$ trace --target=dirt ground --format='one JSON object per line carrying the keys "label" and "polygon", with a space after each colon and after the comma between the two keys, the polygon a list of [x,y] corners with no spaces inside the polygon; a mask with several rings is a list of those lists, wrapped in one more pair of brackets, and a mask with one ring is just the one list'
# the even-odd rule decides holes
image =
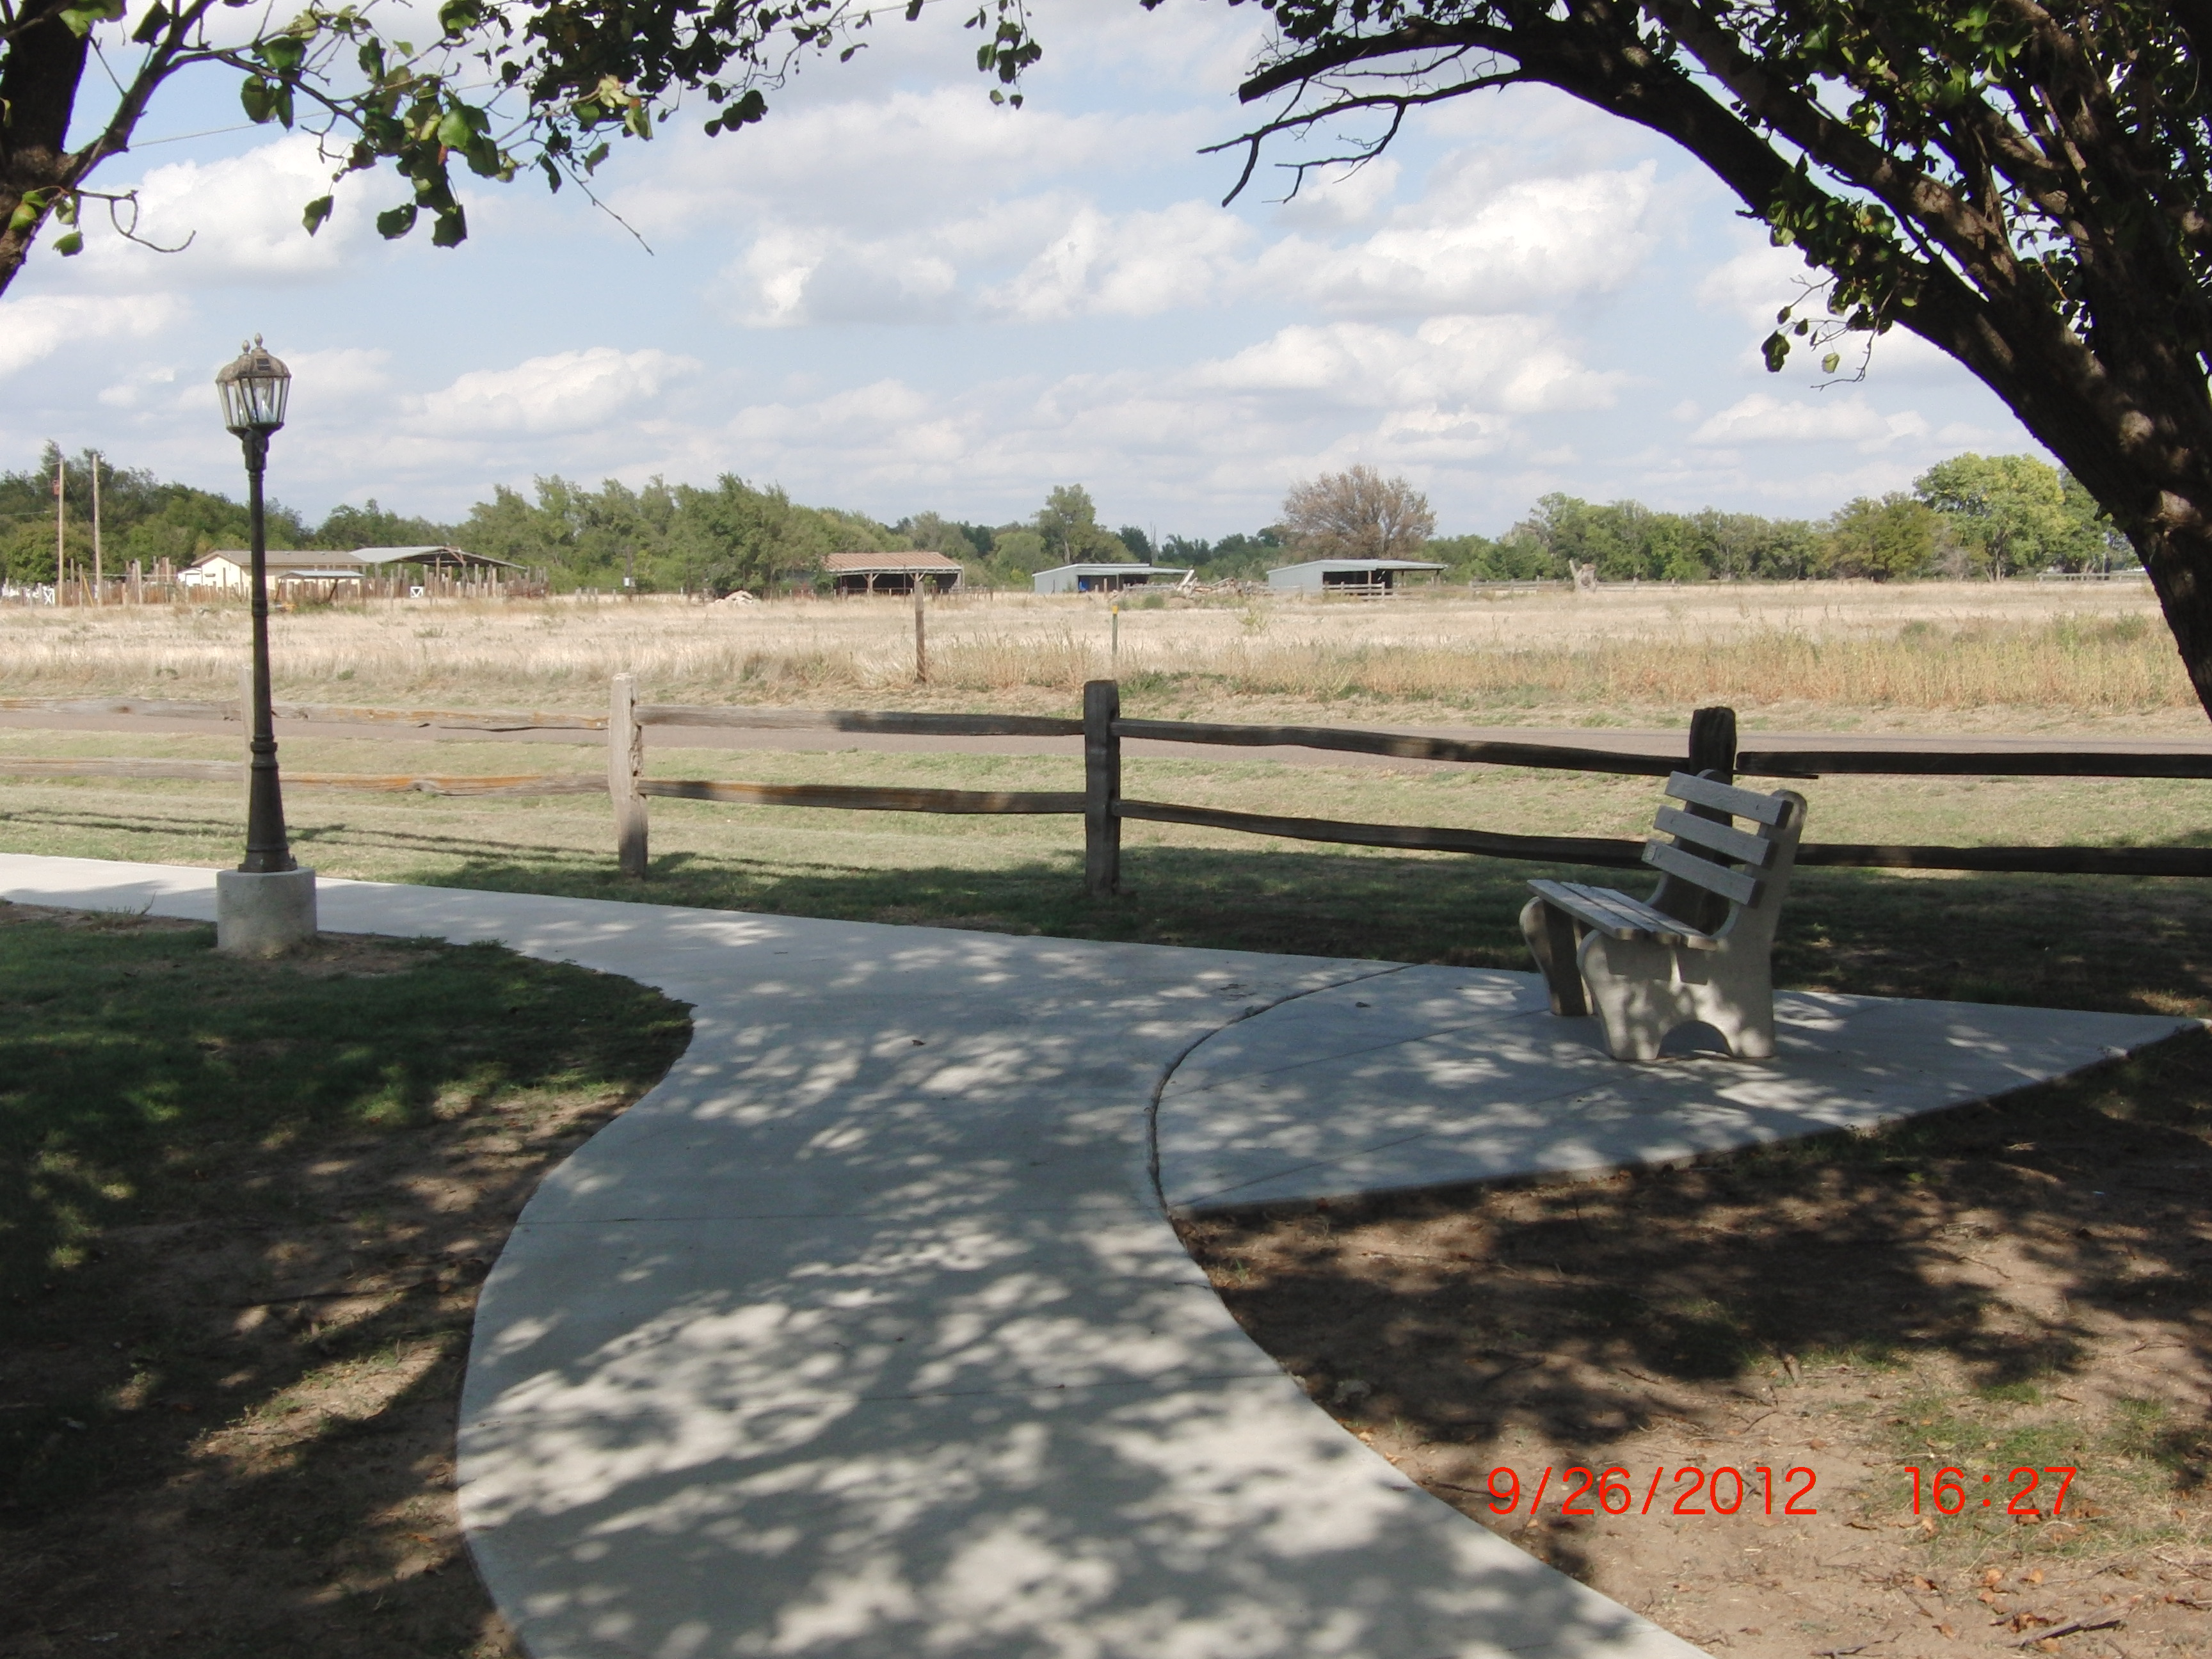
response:
{"label": "dirt ground", "polygon": [[[2212,1651],[2212,1039],[2191,1036],[2132,1064],[1894,1130],[1590,1182],[1479,1189],[1186,1220],[1183,1235],[1243,1327],[1342,1422],[1432,1492],[1503,1535],[1703,1647],[1753,1659],[1857,1655],[1905,1659],[2027,1649],[2094,1659]],[[1939,1514],[1934,1482],[1952,1468],[1964,1492],[1946,1490]],[[2057,1476],[2011,1471],[2076,1468],[2060,1502]]]}
{"label": "dirt ground", "polygon": [[[657,1057],[616,1084],[586,1089],[449,1087],[427,1121],[336,1137],[273,1135],[182,1142],[181,1188],[161,1199],[157,1218],[104,1231],[85,1261],[0,1308],[0,1429],[38,1424],[0,1477],[0,1655],[140,1655],[517,1659],[521,1652],[490,1607],[459,1534],[452,1463],[459,1389],[477,1285],[541,1176],[647,1088],[682,1043],[677,1017]],[[441,947],[325,936],[307,953],[254,972],[357,981],[405,972]],[[208,933],[188,924],[83,917],[79,925],[153,933]],[[58,913],[0,908],[0,925],[53,922]]]}

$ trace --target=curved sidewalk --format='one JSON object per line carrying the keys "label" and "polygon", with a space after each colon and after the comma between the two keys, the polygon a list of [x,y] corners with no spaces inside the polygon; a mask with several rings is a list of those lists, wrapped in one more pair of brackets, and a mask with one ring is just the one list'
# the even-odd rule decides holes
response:
{"label": "curved sidewalk", "polygon": [[[1325,1416],[1236,1326],[1166,1225],[1149,1160],[1148,1109],[1164,1088],[1164,1178],[1189,1197],[1214,1194],[1224,1146],[1286,1192],[1334,1115],[1328,1067],[1352,1066],[1368,1113],[1392,1096],[1384,1055],[1395,1046],[1431,1136],[1474,1021],[1438,1019],[1455,998],[1511,999],[1517,976],[332,881],[321,892],[328,928],[500,942],[650,983],[694,1006],[695,1040],[665,1081],[552,1175],[529,1205],[483,1291],[461,1417],[463,1516],[489,1589],[537,1659],[709,1659],[710,1656],[1103,1659],[1468,1659],[1505,1653],[1660,1659],[1696,1650],[1521,1553],[1410,1484]],[[212,872],[0,855],[0,896],[27,902],[211,915]],[[2144,1019],[2080,1028],[2085,1046],[1994,1060],[2015,1084],[2034,1066],[2145,1042],[2182,1024]],[[1252,1102],[1287,1097],[1267,1073],[1302,1075],[1298,1109],[1254,1127]],[[1395,1036],[1350,1024],[1388,1006]],[[2115,1018],[2034,1014],[2037,1030]],[[1698,1133],[1727,1140],[1724,1103]]]}

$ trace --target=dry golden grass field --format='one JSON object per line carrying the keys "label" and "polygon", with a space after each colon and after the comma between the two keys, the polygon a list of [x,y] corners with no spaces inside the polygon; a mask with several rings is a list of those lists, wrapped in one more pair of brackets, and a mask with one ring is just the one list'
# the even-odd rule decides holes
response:
{"label": "dry golden grass field", "polygon": [[[311,702],[599,709],[611,674],[634,672],[649,700],[1066,709],[1084,680],[1112,673],[1125,684],[1125,705],[1147,714],[1263,717],[1382,715],[1401,723],[1679,725],[1698,702],[1729,701],[1756,725],[1889,729],[2194,731],[2203,723],[2145,584],[2044,583],[1818,584],[1613,587],[1590,598],[1549,589],[1358,601],[1131,596],[1115,626],[1103,599],[977,595],[930,605],[930,684],[915,686],[911,608],[896,600],[703,606],[673,599],[500,605],[416,601],[283,615],[273,625],[278,696]],[[0,611],[0,683],[6,695],[121,694],[193,697],[231,696],[246,632],[243,610],[228,607]]]}

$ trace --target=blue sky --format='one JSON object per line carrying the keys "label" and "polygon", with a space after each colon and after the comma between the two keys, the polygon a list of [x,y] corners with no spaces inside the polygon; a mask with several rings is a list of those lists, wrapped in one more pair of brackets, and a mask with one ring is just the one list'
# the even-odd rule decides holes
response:
{"label": "blue sky", "polygon": [[1865,383],[1820,388],[1812,364],[1767,375],[1756,349],[1801,273],[1698,167],[1657,140],[1540,88],[1476,96],[1418,115],[1385,159],[1282,203],[1266,171],[1233,208],[1219,208],[1240,163],[1196,150],[1239,130],[1234,87],[1257,41],[1258,11],[1206,0],[1046,0],[1036,9],[1047,52],[1019,111],[992,106],[954,11],[878,27],[854,64],[808,66],[754,129],[709,140],[680,121],[649,145],[618,145],[598,188],[633,232],[572,191],[486,185],[467,198],[471,239],[457,251],[378,239],[369,220],[403,195],[388,175],[348,181],[331,222],[310,240],[299,214],[328,173],[307,138],[238,125],[234,88],[212,72],[155,107],[142,145],[100,183],[140,185],[144,235],[186,248],[159,254],[90,228],[87,252],[67,262],[40,251],[0,305],[0,457],[19,467],[49,438],[215,489],[236,489],[237,449],[217,422],[211,375],[255,331],[294,367],[293,419],[272,453],[271,492],[311,514],[366,500],[441,517],[537,475],[707,482],[723,471],[890,520],[921,509],[994,523],[1030,514],[1054,483],[1085,483],[1107,522],[1210,537],[1267,523],[1292,481],[1359,461],[1407,475],[1429,493],[1443,532],[1504,531],[1542,493],[1817,516],[1852,495],[1898,488],[1944,455],[2036,447],[1998,402],[1948,360],[1902,334],[1880,344]]}

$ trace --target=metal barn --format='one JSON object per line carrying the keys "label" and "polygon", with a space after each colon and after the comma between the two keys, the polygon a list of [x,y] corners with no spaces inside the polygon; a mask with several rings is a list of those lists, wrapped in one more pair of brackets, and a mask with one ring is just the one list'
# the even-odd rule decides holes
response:
{"label": "metal barn", "polygon": [[1269,570],[1267,576],[1271,590],[1364,596],[1387,596],[1399,590],[1414,573],[1427,573],[1431,582],[1447,567],[1437,562],[1392,559],[1319,559]]}
{"label": "metal barn", "polygon": [[1033,587],[1037,593],[1109,592],[1151,585],[1155,578],[1175,579],[1176,586],[1186,585],[1194,573],[1190,569],[1125,562],[1101,562],[1097,563],[1073,563],[1036,573],[1033,577]]}

